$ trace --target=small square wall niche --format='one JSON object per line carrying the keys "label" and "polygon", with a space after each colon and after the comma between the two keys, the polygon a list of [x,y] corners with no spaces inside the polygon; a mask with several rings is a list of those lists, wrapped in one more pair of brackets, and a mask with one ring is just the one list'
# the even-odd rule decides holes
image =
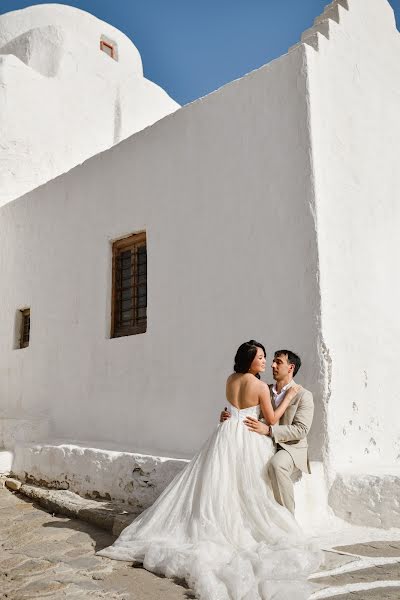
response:
{"label": "small square wall niche", "polygon": [[106,54],[111,58],[114,60],[118,61],[118,58],[117,47],[115,43],[109,40],[104,39],[100,39],[100,50]]}

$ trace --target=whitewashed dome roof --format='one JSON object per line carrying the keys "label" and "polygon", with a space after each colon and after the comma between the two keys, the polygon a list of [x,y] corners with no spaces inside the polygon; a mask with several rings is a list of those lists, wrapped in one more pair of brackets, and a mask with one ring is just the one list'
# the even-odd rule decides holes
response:
{"label": "whitewashed dome roof", "polygon": [[[137,76],[143,76],[143,68],[140,53],[130,39],[120,31],[87,12],[70,6],[59,4],[41,4],[10,12],[0,16],[0,54],[14,54],[25,63],[30,53],[27,49],[37,48],[40,44],[42,56],[44,47],[60,55],[66,52],[85,57],[83,63],[89,64],[91,55],[95,61],[99,56],[99,46],[102,39],[114,45],[118,55],[118,62],[121,66]],[[44,64],[40,69],[40,63],[46,63],[46,59],[36,60],[38,69],[42,74],[51,76],[51,69],[55,69],[53,64],[49,70]]]}
{"label": "whitewashed dome roof", "polygon": [[177,110],[179,106],[161,87],[144,77],[141,57],[136,47],[126,35],[85,11],[61,4],[43,4],[0,15],[0,207],[63,173]]}

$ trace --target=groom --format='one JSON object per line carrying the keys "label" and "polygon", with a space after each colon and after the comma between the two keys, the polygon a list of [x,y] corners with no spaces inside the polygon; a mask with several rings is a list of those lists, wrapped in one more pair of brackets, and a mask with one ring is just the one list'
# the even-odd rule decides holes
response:
{"label": "groom", "polygon": [[[294,514],[295,505],[294,498],[294,489],[292,477],[296,480],[302,471],[310,473],[308,454],[307,436],[312,423],[314,408],[312,393],[301,386],[297,386],[299,390],[280,419],[279,424],[270,426],[249,416],[245,421],[250,430],[259,434],[270,436],[277,445],[277,451],[268,464],[268,472],[276,501]],[[301,365],[300,356],[289,350],[276,350],[272,364],[272,371],[275,384],[270,386],[271,400],[274,411],[279,406],[289,388],[296,385],[293,378],[297,373]],[[229,419],[230,414],[224,411],[221,415],[221,420]]]}

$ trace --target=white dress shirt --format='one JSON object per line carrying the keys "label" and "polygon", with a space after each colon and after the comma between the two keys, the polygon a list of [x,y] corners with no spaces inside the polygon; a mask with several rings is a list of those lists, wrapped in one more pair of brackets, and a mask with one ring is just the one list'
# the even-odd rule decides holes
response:
{"label": "white dress shirt", "polygon": [[[273,397],[275,408],[276,410],[280,404],[283,400],[286,392],[292,385],[296,385],[293,379],[288,383],[288,384],[283,387],[279,393],[277,392],[276,387],[276,383],[273,385],[272,390]],[[274,440],[274,433],[273,426],[270,427],[271,436]]]}
{"label": "white dress shirt", "polygon": [[294,380],[291,380],[288,384],[283,387],[279,393],[277,392],[276,387],[276,383],[273,385],[272,390],[275,407],[276,408],[279,406],[283,399],[288,388],[295,384]]}

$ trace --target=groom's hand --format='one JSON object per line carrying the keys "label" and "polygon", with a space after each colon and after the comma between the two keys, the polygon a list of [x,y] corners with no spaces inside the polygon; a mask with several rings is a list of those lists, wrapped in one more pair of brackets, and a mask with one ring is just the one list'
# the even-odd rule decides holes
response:
{"label": "groom's hand", "polygon": [[252,431],[258,433],[262,435],[269,435],[270,426],[263,423],[252,417],[247,417],[244,422],[245,425]]}
{"label": "groom's hand", "polygon": [[231,414],[226,410],[226,406],[224,410],[224,411],[221,412],[220,417],[220,423],[224,422],[225,421],[231,417]]}

